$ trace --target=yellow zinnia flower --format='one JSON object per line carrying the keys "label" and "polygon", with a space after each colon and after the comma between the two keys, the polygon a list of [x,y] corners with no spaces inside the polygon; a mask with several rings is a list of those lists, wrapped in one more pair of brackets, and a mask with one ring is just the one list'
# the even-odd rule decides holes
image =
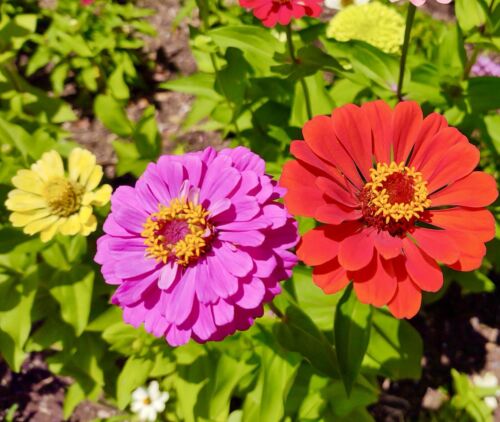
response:
{"label": "yellow zinnia flower", "polygon": [[377,2],[361,5],[351,5],[339,11],[332,19],[329,24],[326,32],[328,37],[341,41],[357,40],[363,41],[376,47],[387,53],[398,53],[402,44],[403,44],[405,24],[404,19],[396,10]]}
{"label": "yellow zinnia flower", "polygon": [[111,186],[105,184],[96,190],[103,176],[102,166],[96,164],[96,157],[88,151],[80,148],[76,148],[71,151],[68,160],[68,174],[66,174],[61,156],[54,150],[44,153],[40,159],[31,166],[31,170],[25,169],[20,169],[12,179],[13,185],[17,188],[9,192],[6,207],[11,211],[10,220],[15,227],[22,227],[25,233],[31,235],[39,232],[42,241],[47,242],[59,231],[62,235],[73,235],[80,234],[86,236],[96,230],[97,222],[92,206],[102,206],[109,202],[112,190]]}

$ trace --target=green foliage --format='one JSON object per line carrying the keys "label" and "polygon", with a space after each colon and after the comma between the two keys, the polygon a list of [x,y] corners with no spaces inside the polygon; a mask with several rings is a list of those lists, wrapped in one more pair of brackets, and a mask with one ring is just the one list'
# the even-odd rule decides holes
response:
{"label": "green foliage", "polygon": [[[400,58],[358,41],[340,42],[325,38],[325,24],[308,19],[295,21],[291,40],[296,47],[291,52],[283,26],[268,30],[237,5],[188,0],[177,16],[175,26],[201,6],[201,25],[190,28],[190,43],[199,71],[150,87],[142,77],[150,66],[143,53],[145,37],[156,35],[146,19],[153,12],[136,6],[132,2],[96,0],[91,6],[82,6],[79,0],[58,0],[53,8],[41,9],[37,1],[0,1],[0,212],[0,347],[2,358],[16,372],[29,352],[43,352],[52,373],[72,379],[64,397],[64,417],[68,419],[81,400],[104,400],[127,413],[133,391],[156,378],[171,397],[162,416],[167,420],[200,421],[373,421],[365,407],[376,402],[380,393],[379,378],[419,380],[422,371],[423,341],[409,321],[395,319],[387,311],[359,303],[351,287],[329,296],[313,283],[310,269],[298,264],[291,279],[283,283],[283,291],[251,329],[221,341],[202,345],[192,342],[175,350],[142,329],[124,323],[121,310],[109,304],[113,288],[105,284],[94,261],[96,236],[57,237],[47,244],[12,227],[3,204],[17,170],[27,168],[45,152],[55,148],[65,157],[74,145],[63,125],[78,118],[68,99],[86,115],[94,115],[114,137],[113,146],[117,159],[116,174],[138,176],[161,155],[163,145],[154,105],[144,108],[139,116],[132,117],[126,110],[134,93],[149,94],[156,89],[180,92],[193,96],[193,103],[180,131],[215,130],[231,145],[246,145],[265,159],[268,173],[278,178],[289,157],[290,139],[302,139],[301,128],[310,115],[329,114],[338,106],[381,98],[395,105]],[[500,1],[458,0],[454,2],[458,23],[437,21],[418,11],[404,79],[404,97],[420,102],[426,114],[440,111],[481,149],[481,166],[492,174],[498,174],[500,149],[499,78],[472,76],[471,68],[479,53],[499,52]],[[486,421],[492,416],[482,400],[486,392],[475,388],[466,376],[453,370],[453,396],[442,412],[449,419]],[[445,271],[446,282],[457,281],[464,294],[494,292],[499,259],[498,238],[492,241],[482,268],[468,273]],[[302,234],[316,226],[313,219],[302,218],[298,226]],[[13,406],[5,418],[15,419]]]}

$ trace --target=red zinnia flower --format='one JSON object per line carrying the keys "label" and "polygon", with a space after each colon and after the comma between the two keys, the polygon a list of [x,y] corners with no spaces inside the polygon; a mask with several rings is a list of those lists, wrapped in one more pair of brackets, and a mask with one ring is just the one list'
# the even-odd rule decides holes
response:
{"label": "red zinnia flower", "polygon": [[246,8],[253,9],[254,16],[262,21],[263,25],[269,27],[273,27],[278,23],[282,25],[288,25],[292,18],[299,19],[305,15],[313,17],[318,17],[322,10],[320,4],[322,0],[240,0],[240,5]]}
{"label": "red zinnia flower", "polygon": [[303,131],[304,141],[293,141],[291,151],[297,160],[286,163],[280,183],[289,190],[284,201],[291,213],[312,217],[325,224],[304,234],[297,251],[299,258],[313,267],[313,281],[327,293],[337,292],[353,281],[356,294],[361,302],[381,306],[386,305],[397,318],[411,318],[418,312],[421,304],[421,291],[439,291],[444,281],[438,262],[460,271],[469,271],[479,267],[486,251],[484,243],[494,237],[495,225],[493,215],[484,208],[495,200],[498,194],[494,178],[486,173],[473,171],[479,161],[479,151],[457,129],[450,127],[441,115],[434,113],[424,118],[417,102],[401,102],[393,110],[382,100],[358,106],[350,104],[336,109],[331,117],[317,116],[305,124]]}

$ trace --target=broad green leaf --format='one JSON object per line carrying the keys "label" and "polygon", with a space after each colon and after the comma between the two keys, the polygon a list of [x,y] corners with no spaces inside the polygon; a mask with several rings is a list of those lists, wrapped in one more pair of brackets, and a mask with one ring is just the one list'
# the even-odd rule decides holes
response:
{"label": "broad green leaf", "polygon": [[137,150],[142,158],[146,158],[152,160],[156,160],[161,152],[161,138],[156,120],[154,106],[150,106],[145,109],[142,116],[137,123],[132,134]]}
{"label": "broad green leaf", "polygon": [[222,100],[221,96],[215,91],[215,75],[211,74],[199,72],[189,76],[165,82],[159,85],[160,88],[195,95],[197,96],[214,100]]}
{"label": "broad green leaf", "polygon": [[419,333],[412,327],[410,323],[404,320],[398,320],[391,315],[384,311],[378,309],[374,311],[369,346],[363,364],[363,370],[369,370],[374,373],[381,374],[394,380],[409,378],[415,379],[419,379],[421,374],[421,361],[423,350],[423,344]]}
{"label": "broad green leaf", "polygon": [[[321,72],[319,72],[302,80],[305,82],[307,92],[309,97],[313,116],[323,114],[330,114],[334,107],[334,103],[325,86],[325,81]],[[292,107],[292,113],[290,121],[290,126],[295,126],[302,127],[305,122],[309,119],[307,112],[305,94],[303,85],[301,81],[297,81],[295,85],[294,96]]]}
{"label": "broad green leaf", "polygon": [[[379,393],[376,381],[370,382],[360,376],[357,381],[353,386],[350,394],[347,394],[344,387],[340,381],[333,381],[322,391],[323,397],[327,403],[329,412],[326,412],[326,414],[330,413],[333,417],[331,420],[337,421],[347,417],[358,409],[359,409],[376,402],[378,399]],[[352,419],[357,422],[367,419]]]}
{"label": "broad green leaf", "polygon": [[65,420],[69,418],[78,404],[82,402],[86,398],[85,392],[82,388],[80,384],[74,382],[68,389],[65,395],[63,409],[63,415]]}
{"label": "broad green leaf", "polygon": [[0,304],[0,353],[14,371],[18,372],[20,369],[25,356],[23,348],[28,338],[31,328],[31,309],[34,301],[38,279],[38,274],[35,268],[31,267],[22,278],[10,278],[3,274],[0,274],[0,296],[3,298]]}
{"label": "broad green leaf", "polygon": [[91,267],[84,265],[76,265],[68,271],[57,271],[54,277],[51,281],[49,290],[52,295],[60,305],[62,319],[74,327],[76,334],[79,335],[84,331],[88,321],[90,310],[94,278],[95,274]]}
{"label": "broad green leaf", "polygon": [[330,377],[337,377],[339,372],[334,349],[328,341],[323,333],[317,328],[313,322],[301,309],[294,305],[290,305],[287,309],[284,321],[275,325],[274,330],[277,339],[284,348],[288,350],[300,353],[303,357],[307,359],[314,368],[321,373]]}
{"label": "broad green leaf", "polygon": [[230,47],[234,47],[240,49],[243,53],[247,61],[261,74],[269,73],[269,68],[276,63],[274,56],[276,52],[284,50],[284,45],[279,42],[269,31],[260,26],[241,25],[239,26],[224,26],[208,31],[207,35],[210,36],[217,46],[223,50],[225,50]]}
{"label": "broad green leaf", "polygon": [[131,399],[131,393],[137,388],[145,384],[153,367],[154,363],[151,359],[140,358],[132,356],[128,358],[124,366],[117,379],[117,401],[119,409],[124,409],[129,403]]}
{"label": "broad green leaf", "polygon": [[497,92],[500,92],[500,78],[496,77],[475,77],[469,79],[466,92],[467,98],[474,113],[479,113],[492,110],[496,110],[500,108],[500,97]]}
{"label": "broad green leaf", "polygon": [[127,100],[130,96],[130,92],[124,78],[124,71],[123,66],[119,65],[112,73],[108,79],[107,83],[110,91],[114,98],[118,100]]}
{"label": "broad green leaf", "polygon": [[256,349],[260,359],[260,368],[258,378],[255,387],[246,397],[243,406],[243,422],[266,421],[281,421],[284,415],[284,403],[299,367],[300,356],[294,353],[286,353],[276,342],[269,333],[262,328],[262,331],[256,338],[261,345]]}
{"label": "broad green leaf", "polygon": [[134,127],[126,115],[124,106],[113,98],[112,96],[100,95],[95,99],[94,106],[94,110],[97,116],[108,129],[117,135],[127,137],[131,135]]}
{"label": "broad green leaf", "polygon": [[[455,0],[455,11],[459,25],[463,30],[468,31],[475,27],[481,26],[485,23],[488,12],[488,6],[485,0]],[[490,2],[494,0],[488,0]]]}
{"label": "broad green leaf", "polygon": [[299,265],[294,268],[293,275],[293,284],[298,303],[300,307],[312,320],[319,329],[325,331],[333,330],[333,320],[332,316],[335,308],[342,295],[342,292],[330,295],[325,294],[312,280],[311,270],[303,266]]}
{"label": "broad green leaf", "polygon": [[347,394],[349,395],[356,380],[360,369],[362,361],[368,346],[370,337],[372,314],[372,307],[358,302],[351,283],[346,289],[336,308],[334,328],[336,350],[340,372]]}

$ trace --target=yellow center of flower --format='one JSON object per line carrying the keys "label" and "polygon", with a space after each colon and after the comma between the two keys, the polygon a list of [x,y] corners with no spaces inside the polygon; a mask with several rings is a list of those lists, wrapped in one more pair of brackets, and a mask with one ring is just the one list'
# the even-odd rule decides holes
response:
{"label": "yellow center of flower", "polygon": [[61,217],[67,217],[80,209],[81,201],[84,192],[84,188],[78,184],[61,177],[57,177],[48,181],[45,186],[44,192],[44,196],[49,206],[52,213]]}
{"label": "yellow center of flower", "polygon": [[424,211],[431,205],[431,201],[428,197],[427,182],[423,180],[422,174],[412,167],[408,167],[403,163],[390,162],[390,164],[378,163],[376,168],[370,169],[371,180],[366,183],[360,195],[361,206],[365,222],[382,230],[386,230],[395,235],[399,235],[408,230],[416,219],[421,218]]}
{"label": "yellow center of flower", "polygon": [[171,259],[175,260],[180,265],[185,266],[195,261],[206,251],[213,236],[214,230],[213,226],[207,219],[209,212],[200,205],[196,205],[192,202],[179,199],[173,199],[168,207],[160,204],[159,211],[150,215],[144,225],[144,229],[141,234],[145,239],[146,250],[147,256],[165,263]]}

